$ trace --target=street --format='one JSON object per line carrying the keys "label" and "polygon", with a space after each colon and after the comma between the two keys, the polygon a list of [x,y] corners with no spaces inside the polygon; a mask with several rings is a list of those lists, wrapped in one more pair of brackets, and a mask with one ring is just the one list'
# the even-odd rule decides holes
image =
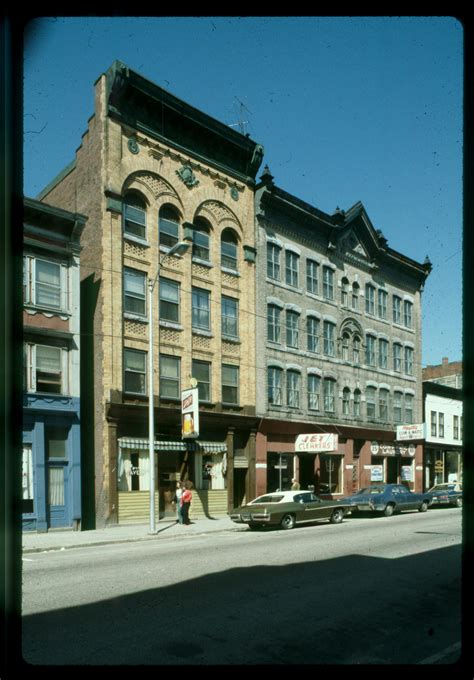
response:
{"label": "street", "polygon": [[456,649],[461,637],[461,510],[449,509],[382,517],[347,518],[340,526],[321,523],[285,531],[228,531],[216,534],[30,554],[23,561],[23,656],[28,663],[49,665],[90,664],[214,665],[255,664],[412,664],[443,657],[443,650]]}

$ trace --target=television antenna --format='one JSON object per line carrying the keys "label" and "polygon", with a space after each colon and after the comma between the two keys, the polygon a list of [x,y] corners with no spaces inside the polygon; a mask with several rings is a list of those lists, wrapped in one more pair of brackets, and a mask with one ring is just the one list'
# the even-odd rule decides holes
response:
{"label": "television antenna", "polygon": [[234,96],[234,100],[235,99],[238,105],[234,104],[234,110],[238,106],[237,116],[238,118],[238,123],[230,124],[229,127],[238,127],[240,132],[243,134],[246,134],[246,130],[245,126],[249,124],[249,120],[244,120],[244,109],[248,114],[252,115],[252,113],[241,100]]}

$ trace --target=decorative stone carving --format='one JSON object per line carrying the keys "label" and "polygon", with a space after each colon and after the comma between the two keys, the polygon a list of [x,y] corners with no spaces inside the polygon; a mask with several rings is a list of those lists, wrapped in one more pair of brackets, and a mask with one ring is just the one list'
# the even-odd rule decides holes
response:
{"label": "decorative stone carving", "polygon": [[134,154],[138,154],[139,152],[139,146],[137,141],[135,137],[130,137],[127,144],[129,151]]}
{"label": "decorative stone carving", "polygon": [[198,215],[202,211],[206,211],[210,213],[214,220],[219,223],[225,219],[233,222],[238,225],[239,223],[236,217],[231,210],[221,203],[217,201],[205,201],[201,206]]}
{"label": "decorative stone carving", "polygon": [[196,177],[191,166],[187,164],[181,167],[176,173],[187,187],[191,188],[196,186],[199,184],[199,180]]}

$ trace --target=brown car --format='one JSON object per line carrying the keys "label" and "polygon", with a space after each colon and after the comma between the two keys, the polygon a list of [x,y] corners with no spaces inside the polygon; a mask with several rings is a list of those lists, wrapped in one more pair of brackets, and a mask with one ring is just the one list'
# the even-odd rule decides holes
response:
{"label": "brown car", "polygon": [[259,496],[247,504],[234,509],[230,515],[231,519],[237,523],[246,523],[252,529],[268,526],[279,526],[284,529],[292,529],[297,524],[315,522],[321,520],[327,520],[332,523],[340,523],[350,509],[349,505],[340,500],[323,500],[310,491],[278,491]]}

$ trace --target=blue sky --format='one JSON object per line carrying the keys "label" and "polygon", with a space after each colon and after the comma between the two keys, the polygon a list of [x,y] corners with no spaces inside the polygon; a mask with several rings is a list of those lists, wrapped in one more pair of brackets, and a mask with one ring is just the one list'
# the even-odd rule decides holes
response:
{"label": "blue sky", "polygon": [[446,17],[44,17],[29,23],[24,55],[24,194],[33,198],[73,159],[93,110],[94,81],[117,59],[206,113],[245,132],[266,148],[262,167],[268,163],[277,185],[329,214],[362,201],[375,228],[383,231],[389,246],[422,263],[428,254],[434,267],[423,292],[423,366],[440,363],[443,355],[454,361],[462,358],[462,166],[463,26],[454,18]]}

